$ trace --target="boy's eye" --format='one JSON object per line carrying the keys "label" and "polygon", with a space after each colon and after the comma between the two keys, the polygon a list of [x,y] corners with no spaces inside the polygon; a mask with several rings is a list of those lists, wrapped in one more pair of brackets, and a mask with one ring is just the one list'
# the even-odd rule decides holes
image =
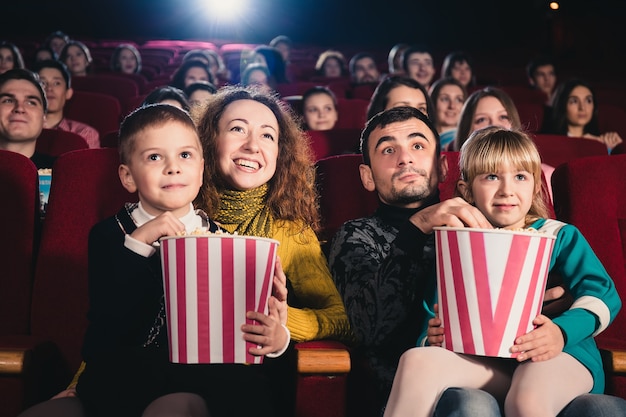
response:
{"label": "boy's eye", "polygon": [[386,147],[388,148],[384,148],[382,151],[383,154],[392,154],[394,153],[394,149],[390,147]]}
{"label": "boy's eye", "polygon": [[413,145],[413,148],[416,149],[424,149],[424,147],[421,143],[417,143]]}
{"label": "boy's eye", "polygon": [[160,160],[160,155],[156,154],[150,154],[148,157],[149,160],[155,161]]}
{"label": "boy's eye", "polygon": [[186,151],[181,153],[181,157],[184,159],[188,159],[192,157],[192,154],[191,153]]}
{"label": "boy's eye", "polygon": [[491,181],[499,179],[497,178],[499,177],[495,174],[487,174],[486,177],[487,180],[491,180]]}

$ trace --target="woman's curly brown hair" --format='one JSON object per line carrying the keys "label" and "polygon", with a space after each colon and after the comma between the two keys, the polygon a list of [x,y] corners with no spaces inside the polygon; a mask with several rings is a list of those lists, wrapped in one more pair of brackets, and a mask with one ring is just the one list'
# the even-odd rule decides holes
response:
{"label": "woman's curly brown hair", "polygon": [[253,86],[245,87],[238,85],[222,87],[207,104],[197,122],[199,134],[203,145],[205,158],[204,183],[196,200],[197,206],[205,210],[209,216],[214,217],[219,207],[221,192],[230,187],[219,170],[217,160],[217,138],[219,134],[219,121],[228,105],[239,100],[254,100],[268,107],[277,119],[279,128],[278,142],[279,148],[275,173],[268,185],[267,203],[275,219],[298,221],[318,231],[320,220],[318,206],[318,197],[315,186],[315,173],[312,155],[306,134],[300,128],[296,117],[287,105],[280,101],[276,95],[265,93]]}

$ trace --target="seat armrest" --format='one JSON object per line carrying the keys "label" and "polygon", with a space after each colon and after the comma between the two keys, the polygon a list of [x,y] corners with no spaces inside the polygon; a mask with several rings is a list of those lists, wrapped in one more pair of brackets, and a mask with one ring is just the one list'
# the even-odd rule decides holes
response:
{"label": "seat armrest", "polygon": [[614,374],[619,375],[626,375],[626,350],[618,349],[612,349],[600,348],[603,361],[605,365],[605,370]]}
{"label": "seat armrest", "polygon": [[297,364],[297,372],[303,374],[348,374],[351,368],[350,354],[348,348],[343,344],[339,342],[327,340],[320,341],[300,342],[295,345]]}

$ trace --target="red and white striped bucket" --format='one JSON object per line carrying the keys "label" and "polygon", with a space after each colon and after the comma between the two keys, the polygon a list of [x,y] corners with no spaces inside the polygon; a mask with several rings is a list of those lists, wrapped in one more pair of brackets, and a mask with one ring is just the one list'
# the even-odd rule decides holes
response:
{"label": "red and white striped bucket", "polygon": [[170,361],[176,363],[194,364],[201,363],[242,363],[261,364],[264,356],[254,356],[248,353],[248,349],[252,344],[245,342],[240,327],[245,322],[252,323],[246,317],[246,311],[268,312],[268,300],[271,294],[278,240],[248,236],[217,234],[194,236],[168,237],[161,239],[161,253],[170,353]]}
{"label": "red and white striped bucket", "polygon": [[532,321],[541,311],[555,236],[543,233],[528,231],[515,231],[500,229],[484,229],[435,227],[439,314],[444,330],[444,347],[455,352],[496,357],[516,357],[509,350],[514,343],[515,338],[533,329]]}

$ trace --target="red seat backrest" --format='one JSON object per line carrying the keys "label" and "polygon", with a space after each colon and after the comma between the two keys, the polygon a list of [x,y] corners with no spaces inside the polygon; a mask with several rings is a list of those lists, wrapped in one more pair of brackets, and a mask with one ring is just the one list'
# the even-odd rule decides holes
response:
{"label": "red seat backrest", "polygon": [[86,149],[89,147],[85,139],[77,133],[56,129],[42,129],[42,131],[36,142],[36,151],[53,156],[58,156],[64,153],[75,150]]}
{"label": "red seat backrest", "polygon": [[528,101],[516,101],[515,104],[517,110],[520,118],[522,128],[526,131],[533,133],[539,132],[543,126],[544,114],[544,105],[540,103]]}
{"label": "red seat backrest", "polygon": [[66,102],[64,113],[67,118],[83,122],[97,129],[101,136],[106,133],[119,128],[121,117],[121,106],[118,99],[110,95],[99,93],[75,90],[72,98]]}
{"label": "red seat backrest", "polygon": [[35,249],[39,218],[39,190],[37,169],[30,159],[16,152],[0,150],[0,193],[3,197],[3,201],[0,205],[0,229],[4,235],[0,242],[0,264],[2,268],[0,275],[0,329],[0,334],[27,334],[29,330],[31,285],[33,277]]}
{"label": "red seat backrest", "polygon": [[365,126],[367,109],[369,102],[363,99],[352,99],[338,98],[337,103],[338,119],[334,129],[357,129],[362,130]]}
{"label": "red seat backrest", "polygon": [[612,132],[617,132],[623,140],[626,140],[626,105],[623,107],[608,103],[598,103],[598,116],[599,128],[601,133]]}
{"label": "red seat backrest", "polygon": [[117,173],[119,158],[116,148],[76,150],[62,155],[57,159],[54,167],[46,216],[43,225],[34,278],[31,322],[32,334],[41,340],[51,340],[58,346],[66,364],[69,377],[77,370],[81,360],[82,339],[87,323],[86,315],[88,306],[87,271],[88,235],[93,225],[117,212],[125,202],[137,201],[137,197],[129,193],[122,187]]}
{"label": "red seat backrest", "polygon": [[319,236],[321,241],[330,241],[338,229],[345,221],[371,215],[379,205],[377,193],[365,190],[360,179],[359,166],[362,162],[362,154],[342,154],[321,159],[316,162],[316,181],[320,198],[320,209],[323,226]]}
{"label": "red seat backrest", "polygon": [[128,78],[107,74],[94,74],[86,76],[72,78],[72,86],[73,90],[94,92],[111,95],[116,98],[121,102],[128,97],[139,95],[140,91],[140,87],[135,80]]}
{"label": "red seat backrest", "polygon": [[[575,225],[583,234],[615,283],[618,292],[624,302],[626,294],[626,155],[609,155],[572,160],[556,168],[552,176],[555,211],[558,219]],[[626,350],[626,312],[623,307],[612,324],[595,338],[600,347]],[[612,386],[618,395],[626,396],[626,377],[613,376],[608,386]]]}
{"label": "red seat backrest", "polygon": [[548,134],[542,134],[538,133],[533,135],[535,143],[540,153],[543,162],[554,167],[573,159],[590,156],[599,156],[608,155],[608,151],[605,145],[598,141],[589,139],[569,137],[564,135]]}

